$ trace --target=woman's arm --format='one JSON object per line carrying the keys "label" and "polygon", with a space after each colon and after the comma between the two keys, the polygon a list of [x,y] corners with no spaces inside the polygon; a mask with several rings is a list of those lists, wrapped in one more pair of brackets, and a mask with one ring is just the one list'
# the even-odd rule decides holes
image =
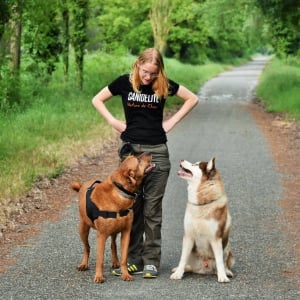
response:
{"label": "woman's arm", "polygon": [[94,106],[99,112],[107,121],[111,126],[119,132],[123,132],[126,128],[126,126],[125,122],[117,119],[110,113],[105,104],[105,102],[113,96],[108,87],[104,87],[92,100],[92,102]]}
{"label": "woman's arm", "polygon": [[166,133],[168,132],[179,122],[197,105],[198,101],[198,96],[189,90],[185,87],[180,85],[176,95],[184,101],[184,103],[178,111],[167,120],[166,119],[163,123],[163,127]]}

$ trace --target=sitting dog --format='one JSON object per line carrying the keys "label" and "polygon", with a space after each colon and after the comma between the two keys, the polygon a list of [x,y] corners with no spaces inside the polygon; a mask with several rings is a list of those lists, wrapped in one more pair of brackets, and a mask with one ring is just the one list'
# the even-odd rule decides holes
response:
{"label": "sitting dog", "polygon": [[228,276],[232,278],[233,274],[230,270],[234,262],[231,250],[228,243],[229,239],[229,233],[231,221],[231,217],[228,210],[227,199],[220,174],[215,167],[215,157],[208,162],[203,162],[191,163],[185,160],[180,161],[181,170],[177,174],[188,182],[188,198],[184,221],[184,232],[181,258],[178,267],[173,269],[170,279],[181,279],[186,271],[201,274],[217,274],[218,282],[229,282]]}
{"label": "sitting dog", "polygon": [[[91,227],[97,230],[97,245],[96,272],[94,278],[94,282],[100,283],[104,282],[103,270],[105,245],[107,238],[111,236],[112,263],[112,267],[117,267],[121,266],[121,278],[125,281],[129,281],[133,280],[127,269],[127,259],[130,234],[133,218],[133,214],[132,207],[135,200],[137,190],[145,175],[151,171],[154,167],[151,154],[144,153],[137,156],[129,155],[107,179],[102,182],[98,181],[90,181],[83,184],[76,182],[71,183],[71,188],[79,193],[79,213],[80,217],[79,226],[79,233],[84,246],[84,250],[82,262],[78,265],[77,270],[82,271],[87,270],[90,250],[88,239],[89,233]],[[119,263],[117,254],[116,237],[119,232],[121,232],[121,263]]]}

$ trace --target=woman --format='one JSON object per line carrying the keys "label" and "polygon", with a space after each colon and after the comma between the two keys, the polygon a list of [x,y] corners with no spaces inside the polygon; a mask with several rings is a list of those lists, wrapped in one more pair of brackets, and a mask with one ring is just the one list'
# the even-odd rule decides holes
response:
{"label": "woman", "polygon": [[[145,178],[141,188],[141,192],[134,205],[134,218],[128,254],[128,269],[131,274],[142,273],[144,278],[153,278],[157,277],[160,264],[161,253],[162,202],[170,169],[170,164],[166,134],[186,115],[191,111],[198,101],[198,97],[188,89],[167,78],[164,69],[163,59],[159,51],[152,47],[143,51],[134,63],[131,74],[122,75],[100,91],[92,100],[93,105],[114,129],[121,133],[122,144],[119,150],[121,158],[130,150],[135,153],[148,152],[152,153],[152,160],[157,166],[155,170]],[[126,122],[115,118],[109,111],[105,105],[105,101],[116,95],[121,95]],[[178,95],[184,102],[180,109],[167,120],[163,120],[163,110],[167,96]],[[113,269],[113,275],[120,275],[120,269]]]}

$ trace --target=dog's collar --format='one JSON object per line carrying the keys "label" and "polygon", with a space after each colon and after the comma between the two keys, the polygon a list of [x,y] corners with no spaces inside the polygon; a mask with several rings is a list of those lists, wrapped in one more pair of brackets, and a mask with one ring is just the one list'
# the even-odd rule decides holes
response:
{"label": "dog's collar", "polygon": [[123,196],[130,199],[135,199],[137,195],[137,193],[133,193],[127,190],[119,183],[114,180],[112,180],[113,184],[122,192],[123,192]]}

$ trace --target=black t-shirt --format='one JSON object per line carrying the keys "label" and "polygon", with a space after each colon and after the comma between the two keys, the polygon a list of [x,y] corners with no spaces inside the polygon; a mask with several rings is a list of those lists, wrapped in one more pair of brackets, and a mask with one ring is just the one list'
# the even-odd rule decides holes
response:
{"label": "black t-shirt", "polygon": [[[121,95],[126,121],[126,130],[121,135],[121,139],[132,143],[149,145],[153,145],[165,143],[168,140],[162,126],[163,116],[163,111],[166,99],[158,99],[152,89],[152,85],[143,85],[139,87],[141,93],[135,93],[129,80],[129,74],[126,74],[119,77],[107,86],[113,95]],[[176,82],[169,79],[169,95],[172,96],[177,93],[179,86]]]}

